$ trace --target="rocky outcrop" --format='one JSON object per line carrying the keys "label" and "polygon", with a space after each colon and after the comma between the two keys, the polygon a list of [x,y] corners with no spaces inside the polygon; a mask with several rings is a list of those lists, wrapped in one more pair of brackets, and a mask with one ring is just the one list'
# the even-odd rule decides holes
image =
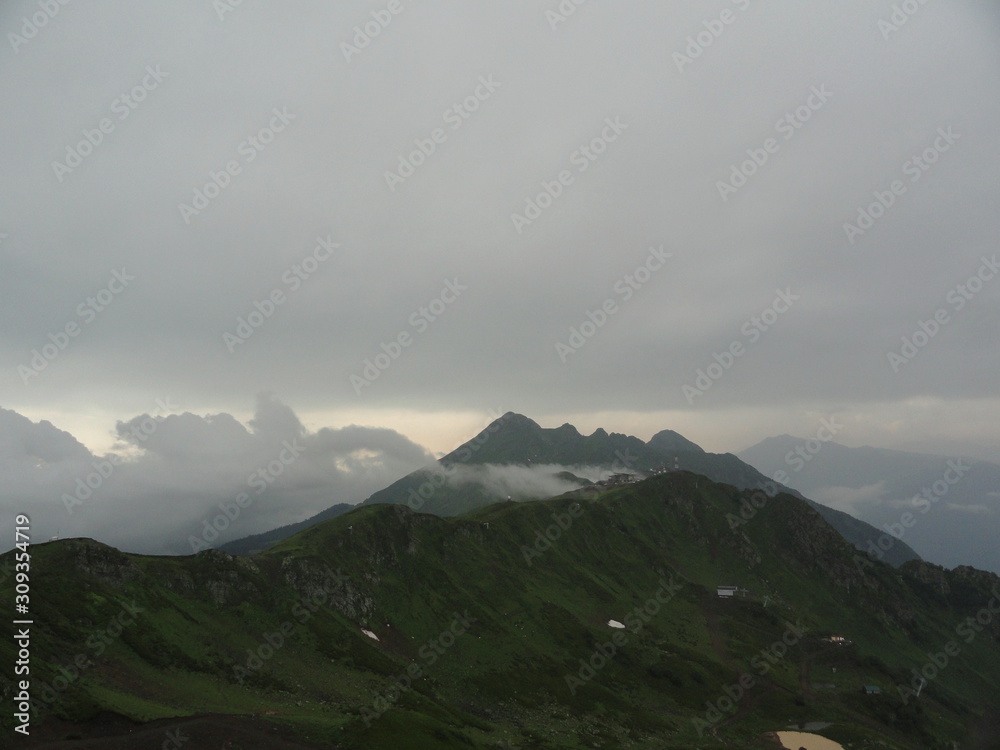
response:
{"label": "rocky outcrop", "polygon": [[112,587],[120,589],[128,582],[141,576],[141,571],[129,555],[90,539],[74,539],[63,542],[69,549],[72,566],[84,574],[91,576]]}

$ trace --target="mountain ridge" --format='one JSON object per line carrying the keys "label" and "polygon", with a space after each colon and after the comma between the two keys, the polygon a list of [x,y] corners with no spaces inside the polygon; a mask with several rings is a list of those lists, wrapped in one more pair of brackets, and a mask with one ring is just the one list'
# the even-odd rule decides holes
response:
{"label": "mountain ridge", "polygon": [[[598,466],[611,473],[636,474],[670,470],[675,466],[742,489],[763,489],[770,495],[786,490],[809,503],[848,540],[864,551],[874,549],[890,563],[898,565],[920,556],[908,545],[898,540],[884,549],[878,545],[885,533],[841,511],[824,506],[765,476],[733,454],[711,454],[673,430],[660,430],[647,441],[620,433],[609,433],[601,427],[586,437],[568,422],[557,428],[544,428],[529,417],[509,411],[494,420],[478,434],[441,458],[433,466],[414,471],[375,493],[358,505],[404,503],[413,509],[445,516],[458,515],[517,494],[513,489],[500,494],[486,490],[475,467],[525,465]],[[252,542],[242,539],[220,545],[220,549],[243,554],[260,550],[284,537],[275,530],[254,536]],[[548,495],[527,493],[517,496],[519,500],[541,499]],[[318,515],[293,527],[297,532],[316,522]],[[454,473],[460,474],[461,482],[452,481]]]}
{"label": "mountain ridge", "polygon": [[823,503],[845,511],[871,525],[885,530],[891,537],[911,543],[926,558],[948,567],[967,564],[1000,573],[1000,552],[994,543],[1000,532],[1000,464],[961,457],[867,447],[849,447],[833,441],[803,440],[785,435],[763,440],[740,453],[743,460],[765,472],[785,471],[797,490]]}
{"label": "mountain ridge", "polygon": [[[626,747],[701,748],[708,733],[739,747],[766,748],[766,732],[821,717],[835,722],[824,734],[845,743],[889,741],[901,750],[941,748],[969,733],[987,696],[1000,694],[999,621],[991,621],[927,687],[918,706],[906,691],[910,673],[955,635],[955,625],[985,609],[1000,578],[968,567],[950,571],[916,560],[895,569],[858,553],[803,500],[781,492],[742,525],[728,521],[756,495],[680,470],[628,485],[527,503],[496,503],[460,517],[444,518],[391,503],[361,507],[307,529],[260,555],[240,558],[214,549],[181,558],[131,555],[90,540],[65,540],[34,546],[33,576],[49,582],[32,602],[39,628],[33,639],[36,694],[43,702],[39,739],[100,730],[92,723],[106,711],[140,722],[223,714],[250,732],[250,714],[294,728],[305,747],[488,748],[499,743],[540,748]],[[58,675],[81,652],[89,665],[59,690]],[[723,582],[745,591],[730,602],[715,595]],[[823,639],[831,633],[845,634],[854,645],[836,647]],[[880,685],[881,698],[864,699],[861,684]],[[134,612],[124,627],[107,628],[123,611]],[[13,658],[13,640],[0,642],[0,658]],[[80,646],[101,632],[97,647]],[[10,595],[13,578],[0,585]]]}

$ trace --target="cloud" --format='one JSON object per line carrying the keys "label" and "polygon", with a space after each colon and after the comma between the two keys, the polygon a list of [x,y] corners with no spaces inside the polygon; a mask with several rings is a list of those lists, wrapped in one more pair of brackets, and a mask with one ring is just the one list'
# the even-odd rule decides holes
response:
{"label": "cloud", "polygon": [[813,489],[808,492],[810,498],[829,507],[846,512],[856,517],[860,518],[864,512],[866,506],[870,507],[880,504],[886,491],[884,480],[858,488],[830,486]]}
{"label": "cloud", "polygon": [[995,511],[987,506],[982,504],[968,505],[961,505],[953,503],[949,503],[945,506],[950,510],[956,512],[974,515],[992,515]]}
{"label": "cloud", "polygon": [[453,464],[448,483],[453,486],[474,485],[483,487],[487,494],[500,498],[511,497],[515,499],[544,498],[562,494],[579,488],[581,484],[556,476],[561,472],[569,472],[592,481],[608,474],[607,470],[596,467],[567,466],[554,464],[540,464],[531,466],[486,464],[480,465]]}
{"label": "cloud", "polygon": [[88,458],[90,454],[86,447],[67,432],[57,429],[49,421],[42,421],[36,424],[16,412],[0,408],[0,461],[14,463],[27,459],[40,463],[56,463],[73,459],[82,460]]}
{"label": "cloud", "polygon": [[[5,482],[0,509],[8,526],[16,513],[29,514],[36,541],[59,533],[60,537],[87,536],[129,551],[157,554],[190,554],[189,536],[201,534],[204,521],[213,519],[227,508],[239,510],[218,543],[300,520],[339,502],[355,503],[433,459],[423,448],[390,429],[356,426],[307,431],[290,408],[271,395],[261,395],[252,418],[245,425],[229,414],[143,414],[118,423],[116,451],[96,456],[70,435],[45,422],[35,423],[10,410],[0,409],[0,454]],[[11,528],[4,528],[4,538],[13,538]],[[250,500],[239,504],[241,492]]]}
{"label": "cloud", "polygon": [[[1000,151],[997,4],[959,0],[921,4],[913,19],[887,39],[878,30],[890,3],[723,2],[735,12],[733,23],[681,71],[675,61],[718,13],[698,3],[588,3],[553,29],[545,14],[558,3],[413,3],[349,62],[341,48],[370,17],[374,3],[304,1],[292,7],[243,2],[220,18],[212,3],[130,3],[101,0],[65,8],[4,57],[0,78],[9,106],[0,122],[0,140],[18,145],[0,153],[0,316],[0,388],[7,406],[38,418],[99,408],[121,420],[144,410],[148,393],[184,393],[186,410],[218,415],[219,450],[246,437],[222,421],[264,388],[294,394],[298,416],[351,409],[371,425],[378,410],[479,413],[496,401],[533,416],[667,410],[720,427],[687,432],[697,439],[752,428],[751,441],[772,433],[773,420],[742,415],[852,409],[866,416],[911,417],[910,397],[940,401],[950,439],[998,443],[995,327],[1000,281],[991,280],[960,311],[947,295],[995,254],[1000,227],[993,176]],[[953,316],[898,376],[886,360],[940,308]],[[907,188],[853,246],[843,232],[895,179]],[[681,392],[735,345],[746,350],[692,405]],[[9,0],[0,6],[4,42],[38,11],[38,0]],[[902,171],[950,126],[960,137],[927,171]],[[918,434],[906,423],[894,440],[938,439],[942,422],[934,408]],[[90,305],[123,269],[135,279],[105,304]],[[294,431],[294,416],[275,414],[253,433]],[[771,323],[777,289],[801,298]],[[449,304],[439,302],[447,280],[469,288]],[[350,380],[366,370],[379,376],[359,394]],[[519,233],[510,217],[530,212],[538,218]],[[651,246],[673,256],[651,273]],[[747,183],[724,199],[718,184],[745,179]],[[401,185],[386,184],[402,165],[414,171]],[[581,343],[563,363],[555,344]],[[231,348],[225,339],[241,329],[251,335]],[[317,254],[318,237],[340,246]],[[483,77],[500,85],[486,99]],[[171,456],[188,450],[172,439]],[[196,217],[180,211],[198,201]]]}

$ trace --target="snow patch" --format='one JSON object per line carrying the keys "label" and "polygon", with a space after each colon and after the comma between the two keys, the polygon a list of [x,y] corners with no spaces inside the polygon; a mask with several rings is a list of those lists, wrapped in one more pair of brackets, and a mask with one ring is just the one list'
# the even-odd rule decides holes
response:
{"label": "snow patch", "polygon": [[380,640],[376,634],[372,631],[367,629],[362,629],[363,633],[370,638],[376,641]]}
{"label": "snow patch", "polygon": [[618,621],[612,619],[608,621],[607,625],[613,628],[622,629],[626,628],[624,624]]}

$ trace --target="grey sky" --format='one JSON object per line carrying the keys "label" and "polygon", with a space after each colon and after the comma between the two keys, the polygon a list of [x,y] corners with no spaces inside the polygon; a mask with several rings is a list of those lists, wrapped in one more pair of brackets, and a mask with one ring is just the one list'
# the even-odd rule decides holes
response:
{"label": "grey sky", "polygon": [[[115,422],[150,412],[167,396],[192,415],[229,413],[246,425],[258,392],[272,392],[314,432],[353,423],[393,428],[436,453],[483,427],[488,409],[517,410],[550,427],[570,420],[586,433],[600,425],[646,438],[661,428],[674,428],[711,450],[735,450],[782,431],[808,436],[824,415],[837,414],[849,425],[837,441],[1000,458],[997,325],[1000,283],[987,279],[959,310],[954,291],[997,253],[1000,12],[992,1],[903,2],[913,13],[894,31],[889,0],[805,3],[746,0],[690,4],[586,1],[560,22],[557,2],[244,2],[223,15],[210,0],[138,5],[116,2],[46,4],[17,0],[0,6],[0,87],[3,91],[0,209],[0,404],[35,421],[47,418],[100,454],[113,447]],[[940,309],[948,320],[896,373],[888,357]],[[351,380],[402,334],[408,343],[369,386]],[[274,293],[280,303],[243,344],[226,339]],[[890,205],[862,235],[845,232],[878,191]],[[699,395],[684,394],[732,345],[742,353]],[[347,61],[342,44],[379,16],[389,24]],[[589,328],[607,299],[611,313],[579,349],[571,345],[571,329]],[[511,219],[547,189],[556,195],[530,224]],[[671,255],[637,283],[626,279],[651,258],[651,247]],[[719,184],[756,155],[745,185],[720,192]],[[58,166],[83,139],[86,154],[71,172]],[[779,289],[794,300],[784,313],[769,312]],[[386,179],[416,152],[412,176]],[[753,315],[774,323],[755,337]],[[926,172],[911,160],[932,148]],[[678,59],[693,44],[702,51],[688,63]]]}
{"label": "grey sky", "polygon": [[266,394],[258,400],[254,418],[246,427],[225,413],[206,417],[172,412],[169,400],[156,409],[116,426],[118,440],[110,454],[96,455],[50,423],[34,423],[10,410],[0,410],[0,468],[4,477],[4,528],[13,540],[13,519],[18,512],[29,512],[36,543],[57,534],[63,537],[91,537],[129,551],[159,554],[190,554],[213,545],[304,519],[338,502],[358,502],[400,476],[432,462],[432,455],[393,430],[361,427],[308,431],[287,406]]}

